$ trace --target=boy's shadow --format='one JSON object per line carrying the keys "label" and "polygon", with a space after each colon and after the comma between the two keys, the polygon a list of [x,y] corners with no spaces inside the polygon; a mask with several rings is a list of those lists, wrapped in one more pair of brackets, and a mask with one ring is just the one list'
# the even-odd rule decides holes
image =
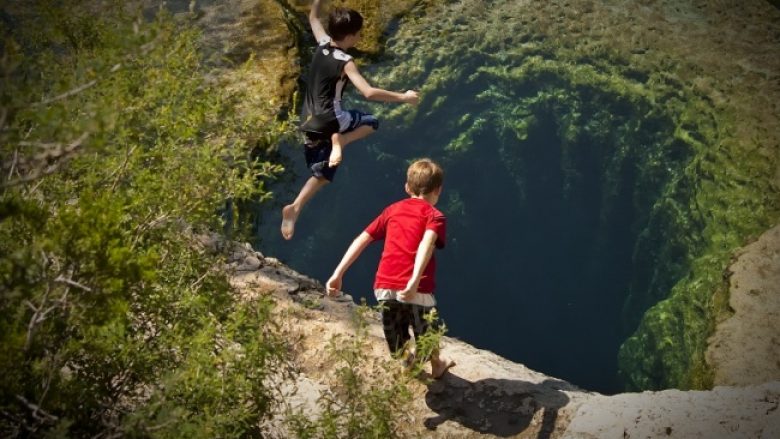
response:
{"label": "boy's shadow", "polygon": [[497,379],[487,379],[471,382],[451,373],[446,373],[442,378],[429,384],[425,403],[438,415],[424,420],[426,428],[433,430],[446,421],[451,420],[480,433],[504,437],[513,436],[528,429],[535,414],[542,410],[541,423],[536,422],[531,431],[538,431],[537,439],[549,438],[554,431],[559,409],[569,403],[569,397],[560,390],[577,390],[571,384],[556,380],[547,380],[539,384],[535,384],[519,380]]}

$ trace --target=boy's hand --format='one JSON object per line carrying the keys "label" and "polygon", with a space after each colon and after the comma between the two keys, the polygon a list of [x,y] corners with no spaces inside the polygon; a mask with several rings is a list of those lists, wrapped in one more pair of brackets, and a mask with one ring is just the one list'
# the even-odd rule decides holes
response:
{"label": "boy's hand", "polygon": [[417,289],[419,285],[419,280],[415,281],[414,279],[410,279],[407,284],[406,288],[405,288],[397,293],[397,297],[400,301],[407,302],[411,301],[417,293]]}
{"label": "boy's hand", "polygon": [[415,288],[415,290],[411,290],[407,288],[407,289],[402,290],[397,293],[397,297],[400,301],[405,302],[409,302],[414,299],[414,298],[417,293]]}
{"label": "boy's hand", "polygon": [[326,284],[326,288],[328,296],[334,297],[338,296],[341,290],[342,286],[342,278],[334,275],[329,279]]}
{"label": "boy's hand", "polygon": [[413,90],[407,90],[404,94],[404,102],[407,103],[411,105],[417,105],[419,102],[419,96],[417,92]]}

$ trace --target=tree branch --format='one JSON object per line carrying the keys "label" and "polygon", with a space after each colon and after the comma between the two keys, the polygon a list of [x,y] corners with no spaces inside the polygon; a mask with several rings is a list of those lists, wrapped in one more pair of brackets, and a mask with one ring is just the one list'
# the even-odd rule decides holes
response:
{"label": "tree branch", "polygon": [[33,104],[33,106],[40,106],[47,105],[56,101],[64,99],[77,94],[97,84],[97,80],[93,80],[89,82],[73,89],[64,93],[49,99],[44,100],[40,102]]}
{"label": "tree branch", "polygon": [[56,282],[64,283],[91,293],[92,289],[70,279],[68,279],[60,275],[55,279],[55,283]]}
{"label": "tree branch", "polygon": [[7,180],[11,180],[12,177],[17,163],[18,161],[18,149],[14,151],[13,160],[11,164],[7,179]]}
{"label": "tree branch", "polygon": [[25,301],[25,303],[29,308],[33,310],[33,314],[30,319],[27,329],[27,333],[25,341],[24,350],[25,352],[28,351],[30,346],[32,342],[33,335],[35,331],[35,327],[43,320],[41,317],[41,310],[46,303],[48,296],[50,292],[50,287],[47,283],[47,287],[42,299],[40,307],[36,307],[29,301]]}
{"label": "tree branch", "polygon": [[112,193],[118,184],[121,177],[129,162],[131,156],[136,149],[138,145],[133,145],[126,154],[122,164],[108,178],[114,178],[111,188]]}
{"label": "tree branch", "polygon": [[[57,151],[47,151],[37,155],[34,159],[40,163],[31,165],[34,169],[28,174],[15,180],[10,180],[0,184],[0,188],[10,187],[26,183],[55,172],[59,167],[63,160],[60,159],[66,158],[72,154],[86,139],[90,134],[85,131],[80,137],[64,147],[60,144],[48,144],[29,142],[20,142],[20,146],[27,146],[32,145],[49,149],[57,148]],[[28,162],[23,159],[18,163],[22,164]],[[52,163],[45,167],[43,162]]]}
{"label": "tree branch", "polygon": [[32,403],[22,396],[17,394],[16,399],[20,401],[28,408],[32,411],[32,416],[36,419],[40,421],[49,422],[53,422],[59,419],[57,416],[50,414],[42,409],[37,405]]}

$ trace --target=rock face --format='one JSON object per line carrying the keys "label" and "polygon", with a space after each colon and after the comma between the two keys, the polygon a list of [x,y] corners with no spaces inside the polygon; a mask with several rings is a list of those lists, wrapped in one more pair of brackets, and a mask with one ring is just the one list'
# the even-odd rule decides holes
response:
{"label": "rock face", "polygon": [[658,392],[629,393],[606,397],[594,397],[580,406],[564,435],[573,438],[674,438],[776,438],[780,433],[780,414],[777,409],[780,395],[780,381],[766,384],[746,387],[718,387],[711,391],[686,391],[670,390]]}
{"label": "rock face", "polygon": [[[410,410],[407,433],[428,438],[473,438],[496,437],[539,438],[746,438],[780,438],[780,380],[744,387],[718,387],[711,391],[689,391],[669,390],[658,392],[629,393],[607,396],[585,390],[454,339],[445,337],[442,353],[458,363],[441,379],[426,385],[422,380],[414,385],[415,400]],[[266,258],[247,245],[232,245],[228,267],[233,269],[232,283],[245,295],[272,294],[298,338],[300,375],[287,382],[292,406],[305,407],[312,417],[317,415],[317,400],[330,386],[321,374],[324,364],[323,349],[334,335],[348,336],[352,333],[351,318],[356,308],[351,300],[334,300],[323,297],[323,286],[315,280],[296,272],[273,258]],[[374,359],[380,361],[388,356],[380,323],[371,319],[369,323],[369,349]],[[365,367],[375,367],[370,360]]]}
{"label": "rock face", "polygon": [[755,242],[742,249],[729,269],[730,277],[729,305],[733,315],[717,325],[716,333],[709,339],[708,359],[714,371],[716,385],[749,385],[774,380],[780,380],[780,224],[766,232]]}

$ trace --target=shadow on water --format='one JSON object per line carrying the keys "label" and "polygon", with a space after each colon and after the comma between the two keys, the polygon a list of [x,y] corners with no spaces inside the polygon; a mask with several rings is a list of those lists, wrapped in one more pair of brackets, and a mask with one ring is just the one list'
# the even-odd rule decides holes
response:
{"label": "shadow on water", "polygon": [[570,398],[561,390],[574,389],[565,381],[549,380],[536,384],[518,380],[500,379],[491,378],[472,382],[448,372],[444,377],[430,384],[425,398],[427,406],[438,414],[425,420],[423,425],[430,430],[435,430],[439,425],[451,420],[479,433],[505,437],[514,436],[529,429],[536,414],[541,411],[541,423],[538,427],[537,439],[550,438],[554,432],[559,409],[568,404]]}

